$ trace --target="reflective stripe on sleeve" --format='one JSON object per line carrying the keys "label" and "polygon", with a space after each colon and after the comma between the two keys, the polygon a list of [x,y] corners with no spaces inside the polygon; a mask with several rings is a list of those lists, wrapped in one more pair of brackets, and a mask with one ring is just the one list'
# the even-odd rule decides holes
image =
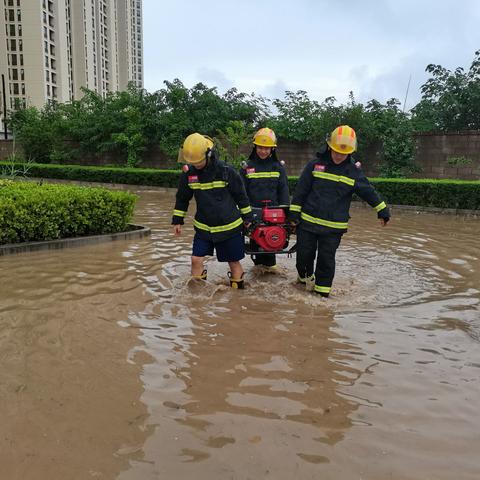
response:
{"label": "reflective stripe on sleeve", "polygon": [[243,208],[241,208],[240,211],[243,215],[247,214],[252,212],[252,208],[249,206]]}
{"label": "reflective stripe on sleeve", "polygon": [[299,212],[301,211],[301,207],[300,205],[292,204],[291,204],[289,208],[290,211],[293,212]]}
{"label": "reflective stripe on sleeve", "polygon": [[384,209],[385,207],[386,209],[386,204],[385,202],[381,202],[380,204],[375,207],[374,208],[376,212],[378,212]]}
{"label": "reflective stripe on sleeve", "polygon": [[177,210],[173,210],[173,216],[184,217],[185,217],[186,213],[186,211]]}

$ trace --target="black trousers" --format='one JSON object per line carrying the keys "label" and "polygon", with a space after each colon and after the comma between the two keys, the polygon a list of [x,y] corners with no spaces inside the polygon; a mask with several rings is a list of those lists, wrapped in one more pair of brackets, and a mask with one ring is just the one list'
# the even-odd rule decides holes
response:
{"label": "black trousers", "polygon": [[[269,267],[276,265],[276,258],[275,254],[269,254],[271,253],[265,254],[263,253],[258,255],[252,254],[252,260],[255,265],[261,265]],[[253,251],[258,251],[259,247],[257,243],[250,238],[250,249]]]}
{"label": "black trousers", "polygon": [[[297,229],[297,243],[296,266],[300,280],[310,277],[315,273],[315,291],[327,295],[329,294],[335,273],[335,258],[336,252],[340,244],[343,232],[328,232],[317,234],[300,228]],[[316,257],[316,264],[314,273],[314,263]]]}

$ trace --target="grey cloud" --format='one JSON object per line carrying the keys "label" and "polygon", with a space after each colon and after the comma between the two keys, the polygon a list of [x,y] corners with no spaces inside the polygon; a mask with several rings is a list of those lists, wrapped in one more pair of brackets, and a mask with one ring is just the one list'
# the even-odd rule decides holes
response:
{"label": "grey cloud", "polygon": [[204,67],[198,68],[197,75],[198,82],[202,82],[208,86],[216,86],[221,94],[222,93],[233,87],[233,83],[224,73],[219,70],[212,68]]}

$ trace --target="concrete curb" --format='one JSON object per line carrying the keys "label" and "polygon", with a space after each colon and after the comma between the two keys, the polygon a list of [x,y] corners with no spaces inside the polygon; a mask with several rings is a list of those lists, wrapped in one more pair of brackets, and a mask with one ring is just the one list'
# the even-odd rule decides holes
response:
{"label": "concrete curb", "polygon": [[[416,213],[426,213],[446,215],[467,216],[480,217],[480,210],[458,209],[441,208],[437,207],[417,206],[409,205],[387,204],[391,211],[399,210],[400,211],[408,211]],[[371,209],[369,205],[364,202],[360,200],[352,201],[352,205],[356,207]]]}
{"label": "concrete curb", "polygon": [[129,224],[129,230],[112,234],[98,235],[78,237],[36,242],[29,242],[13,244],[0,245],[0,257],[6,255],[24,253],[43,250],[54,250],[85,245],[102,243],[110,241],[137,239],[143,238],[151,234],[150,228],[134,224]]}

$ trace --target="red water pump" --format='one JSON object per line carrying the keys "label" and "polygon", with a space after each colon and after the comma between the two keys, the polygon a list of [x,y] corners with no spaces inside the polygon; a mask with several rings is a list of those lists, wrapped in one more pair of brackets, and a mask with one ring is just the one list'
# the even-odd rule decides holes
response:
{"label": "red water pump", "polygon": [[266,206],[262,208],[252,208],[253,212],[254,220],[250,228],[246,234],[260,247],[260,251],[251,251],[247,245],[246,254],[253,254],[257,255],[262,253],[292,253],[294,248],[287,250],[290,235],[294,230],[294,226],[287,222],[287,216],[288,206],[282,206],[272,207]]}

